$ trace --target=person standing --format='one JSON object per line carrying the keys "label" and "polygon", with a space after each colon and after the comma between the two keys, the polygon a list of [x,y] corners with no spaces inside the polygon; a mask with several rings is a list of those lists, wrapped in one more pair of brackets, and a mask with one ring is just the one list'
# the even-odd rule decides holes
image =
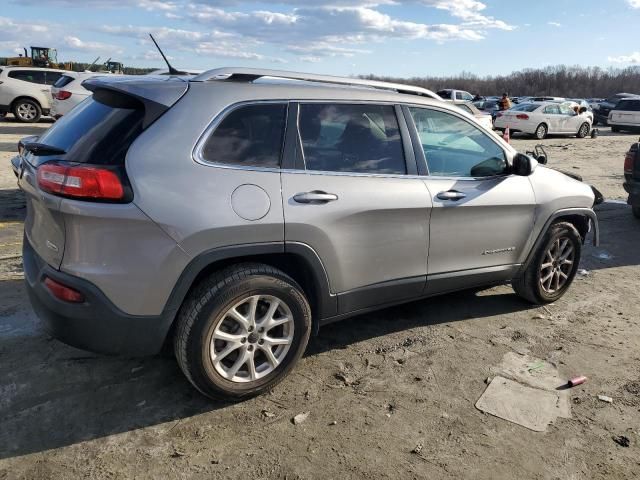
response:
{"label": "person standing", "polygon": [[503,97],[499,100],[499,104],[500,110],[507,110],[511,108],[512,104],[510,99],[509,98],[507,93],[503,93],[502,96]]}

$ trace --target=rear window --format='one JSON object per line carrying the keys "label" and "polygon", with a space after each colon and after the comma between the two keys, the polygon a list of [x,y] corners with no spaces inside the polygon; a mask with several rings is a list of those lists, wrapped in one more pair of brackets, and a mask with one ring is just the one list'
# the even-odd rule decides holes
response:
{"label": "rear window", "polygon": [[617,105],[615,109],[617,110],[628,111],[640,111],[640,99],[638,100],[621,100]]}
{"label": "rear window", "polygon": [[528,103],[524,103],[526,104],[519,104],[511,108],[511,110],[515,111],[519,111],[532,112],[538,109],[539,105]]}
{"label": "rear window", "polygon": [[[83,163],[110,165],[122,165],[129,146],[142,131],[143,120],[145,111],[142,103],[129,96],[98,89],[91,97],[78,105],[59,120],[36,141],[40,143],[59,148],[65,151],[64,160]],[[29,155],[29,162],[38,164],[51,159],[49,156],[37,156]]]}
{"label": "rear window", "polygon": [[74,80],[74,77],[66,75],[62,75],[53,85],[53,87],[57,88],[61,88],[65,86]]}
{"label": "rear window", "polygon": [[447,90],[442,90],[437,92],[437,94],[443,99],[451,99],[452,97],[452,92]]}

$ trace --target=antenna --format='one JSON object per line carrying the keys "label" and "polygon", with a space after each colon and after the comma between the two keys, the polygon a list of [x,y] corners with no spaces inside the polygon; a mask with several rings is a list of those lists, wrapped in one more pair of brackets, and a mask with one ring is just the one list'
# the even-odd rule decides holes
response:
{"label": "antenna", "polygon": [[184,75],[187,73],[185,72],[179,71],[177,70],[170,64],[165,55],[161,49],[151,33],[149,33],[149,35],[162,57],[167,65],[169,72],[170,75]]}

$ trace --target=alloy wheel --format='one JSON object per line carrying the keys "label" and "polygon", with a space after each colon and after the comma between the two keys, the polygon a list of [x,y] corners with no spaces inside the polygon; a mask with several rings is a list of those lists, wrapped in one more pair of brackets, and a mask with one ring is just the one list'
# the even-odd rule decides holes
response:
{"label": "alloy wheel", "polygon": [[571,241],[568,237],[561,237],[556,239],[546,251],[540,269],[540,284],[543,290],[548,294],[554,294],[563,288],[569,279],[575,258],[575,249]]}
{"label": "alloy wheel", "polygon": [[23,103],[17,106],[17,112],[20,117],[25,120],[31,120],[35,119],[37,115],[37,111],[35,106],[29,103]]}
{"label": "alloy wheel", "polygon": [[292,344],[294,336],[294,322],[291,310],[285,302],[275,296],[267,295],[253,295],[244,298],[229,309],[221,318],[214,330],[210,345],[210,357],[216,371],[225,379],[234,382],[251,382],[269,375],[282,363]]}

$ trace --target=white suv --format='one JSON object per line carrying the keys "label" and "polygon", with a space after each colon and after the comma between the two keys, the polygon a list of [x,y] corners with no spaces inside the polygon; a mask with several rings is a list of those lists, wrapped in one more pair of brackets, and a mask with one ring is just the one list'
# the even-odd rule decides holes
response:
{"label": "white suv", "polygon": [[48,115],[51,107],[51,87],[65,72],[64,70],[30,67],[1,67],[0,72],[0,116],[11,111],[19,122],[37,122],[42,115]]}

